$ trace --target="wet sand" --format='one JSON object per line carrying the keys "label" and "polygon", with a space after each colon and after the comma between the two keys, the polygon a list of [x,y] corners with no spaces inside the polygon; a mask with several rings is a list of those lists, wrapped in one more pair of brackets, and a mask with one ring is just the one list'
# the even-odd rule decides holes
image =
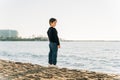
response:
{"label": "wet sand", "polygon": [[28,63],[15,62],[11,61],[4,60],[0,60],[0,80],[120,80],[120,75],[114,74],[109,74],[97,72],[90,71],[84,70],[71,69],[63,68],[46,67],[40,65]]}

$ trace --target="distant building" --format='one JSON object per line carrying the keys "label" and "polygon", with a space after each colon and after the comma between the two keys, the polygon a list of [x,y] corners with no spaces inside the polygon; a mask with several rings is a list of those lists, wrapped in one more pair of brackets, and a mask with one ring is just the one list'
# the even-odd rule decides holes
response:
{"label": "distant building", "polygon": [[18,32],[15,30],[0,30],[0,38],[4,39],[9,38],[17,38],[18,36]]}

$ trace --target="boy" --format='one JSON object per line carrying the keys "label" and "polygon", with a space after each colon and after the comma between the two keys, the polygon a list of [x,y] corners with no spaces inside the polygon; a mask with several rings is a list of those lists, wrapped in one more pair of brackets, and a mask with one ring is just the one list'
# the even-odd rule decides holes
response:
{"label": "boy", "polygon": [[55,18],[51,18],[49,21],[50,26],[47,32],[47,33],[49,40],[50,43],[49,44],[50,51],[49,54],[49,62],[48,60],[49,66],[54,67],[56,67],[57,61],[57,52],[59,47],[60,49],[60,44],[57,31],[55,28],[57,21]]}

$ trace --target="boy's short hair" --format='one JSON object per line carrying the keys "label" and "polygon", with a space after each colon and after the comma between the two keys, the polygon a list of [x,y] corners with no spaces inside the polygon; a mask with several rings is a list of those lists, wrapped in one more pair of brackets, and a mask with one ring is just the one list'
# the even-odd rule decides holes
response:
{"label": "boy's short hair", "polygon": [[58,20],[54,18],[50,18],[49,20],[49,24],[55,22],[53,21],[57,21]]}

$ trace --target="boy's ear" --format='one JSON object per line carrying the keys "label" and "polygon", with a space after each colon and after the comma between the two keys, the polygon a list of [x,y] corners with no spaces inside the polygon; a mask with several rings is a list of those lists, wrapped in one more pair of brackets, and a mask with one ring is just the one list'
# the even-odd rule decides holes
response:
{"label": "boy's ear", "polygon": [[51,26],[52,23],[53,22],[49,23]]}

